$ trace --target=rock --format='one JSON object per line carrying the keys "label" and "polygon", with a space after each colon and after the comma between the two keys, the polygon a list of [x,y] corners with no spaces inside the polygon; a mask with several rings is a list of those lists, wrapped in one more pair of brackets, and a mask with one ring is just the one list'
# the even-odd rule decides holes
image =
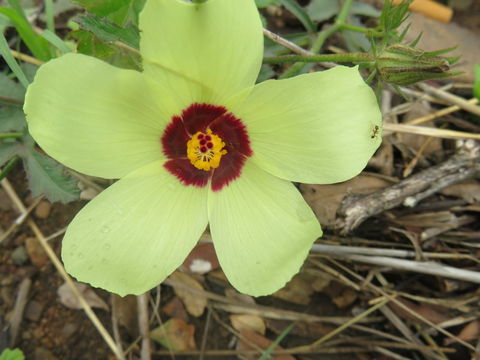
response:
{"label": "rock", "polygon": [[49,201],[44,200],[40,202],[35,209],[34,216],[40,219],[45,219],[49,217],[51,211],[52,205]]}
{"label": "rock", "polygon": [[40,320],[42,314],[45,307],[45,304],[43,304],[37,301],[34,300],[29,302],[26,306],[25,311],[25,318],[31,321],[38,322],[36,321]]}
{"label": "rock", "polygon": [[26,249],[29,257],[33,265],[34,265],[39,268],[40,268],[47,264],[49,260],[47,255],[36,238],[30,237],[26,239]]}
{"label": "rock", "polygon": [[77,325],[73,323],[68,323],[64,325],[60,332],[61,336],[65,341],[69,339],[78,329],[78,325]]}
{"label": "rock", "polygon": [[26,251],[24,246],[19,246],[12,252],[11,257],[11,258],[15,265],[20,266],[24,264],[28,259],[27,251]]}

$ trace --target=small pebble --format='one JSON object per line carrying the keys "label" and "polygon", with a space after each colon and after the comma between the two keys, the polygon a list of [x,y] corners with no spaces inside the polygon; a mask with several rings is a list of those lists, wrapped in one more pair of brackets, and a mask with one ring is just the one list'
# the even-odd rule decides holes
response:
{"label": "small pebble", "polygon": [[37,301],[33,300],[26,305],[25,312],[25,318],[26,318],[31,321],[38,322],[36,321],[40,320],[42,314],[45,307],[45,304],[43,304]]}
{"label": "small pebble", "polygon": [[52,205],[49,201],[43,200],[37,206],[34,213],[37,218],[41,219],[45,219],[49,217],[51,210]]}
{"label": "small pebble", "polygon": [[11,254],[12,261],[13,261],[15,265],[20,266],[24,264],[28,259],[28,256],[24,246],[18,246]]}
{"label": "small pebble", "polygon": [[48,263],[49,260],[47,255],[36,238],[30,237],[26,239],[26,249],[29,257],[33,265],[34,265],[39,268],[43,267],[44,265]]}

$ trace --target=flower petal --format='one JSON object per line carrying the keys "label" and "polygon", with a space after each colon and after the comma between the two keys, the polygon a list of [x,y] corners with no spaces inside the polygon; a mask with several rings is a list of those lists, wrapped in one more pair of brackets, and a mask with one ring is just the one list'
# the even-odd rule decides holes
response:
{"label": "flower petal", "polygon": [[34,81],[28,89],[24,109],[26,113],[30,133],[44,150],[50,155],[71,168],[90,175],[111,178],[121,177],[143,165],[163,157],[160,141],[161,134],[172,113],[182,110],[169,102],[167,92],[138,72],[116,68],[92,57],[76,54],[68,54],[45,64],[38,71]]}
{"label": "flower petal", "polygon": [[186,187],[164,169],[161,160],[145,166],[120,180],[100,194],[80,211],[69,226],[63,242],[62,257],[67,271],[79,280],[121,295],[143,293],[157,285],[179,266],[197,242],[207,225],[207,190],[191,186]]}
{"label": "flower petal", "polygon": [[[194,4],[179,0],[149,0],[140,16],[140,27],[142,31],[140,47],[143,56],[145,72],[161,78],[165,82],[164,72],[181,74],[186,78],[205,86],[201,94],[192,94],[192,102],[205,102],[215,104],[220,104],[229,97],[254,84],[260,69],[263,51],[263,36],[260,18],[253,0],[210,0],[201,4]],[[174,86],[183,86],[178,83]],[[214,92],[208,94],[208,90]]]}
{"label": "flower petal", "polygon": [[256,86],[244,103],[232,112],[246,123],[254,152],[253,160],[260,166],[272,174],[288,180],[309,183],[333,183],[346,180],[358,174],[365,166],[381,142],[381,116],[374,93],[364,82],[356,68],[338,66],[330,70],[298,76],[292,79],[266,81]]}
{"label": "flower petal", "polygon": [[210,193],[208,202],[210,227],[215,248],[222,268],[232,285],[239,291],[256,296],[267,295],[281,288],[299,269],[303,263],[313,242],[322,234],[320,226],[315,216],[298,191],[290,182],[274,177],[247,160],[241,176],[220,191]]}

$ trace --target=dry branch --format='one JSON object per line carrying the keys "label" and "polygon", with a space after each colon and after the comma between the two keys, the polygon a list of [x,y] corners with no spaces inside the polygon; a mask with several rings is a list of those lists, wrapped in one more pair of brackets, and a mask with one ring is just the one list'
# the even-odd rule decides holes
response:
{"label": "dry branch", "polygon": [[456,154],[444,162],[407,178],[392,186],[363,197],[357,195],[347,196],[343,201],[342,205],[339,210],[339,216],[336,226],[342,235],[348,234],[368,218],[400,205],[410,206],[414,206],[421,200],[439,190],[448,186],[476,176],[480,173],[480,148],[476,142],[468,140],[459,149]]}

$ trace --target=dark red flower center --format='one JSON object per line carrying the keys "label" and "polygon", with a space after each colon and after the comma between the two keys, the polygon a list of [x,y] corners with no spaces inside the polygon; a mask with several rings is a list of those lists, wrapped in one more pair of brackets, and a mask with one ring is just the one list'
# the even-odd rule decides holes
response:
{"label": "dark red flower center", "polygon": [[163,152],[168,159],[164,165],[166,169],[180,180],[183,184],[204,187],[210,182],[213,191],[218,191],[235,179],[239,177],[247,157],[253,154],[245,125],[224,107],[207,104],[194,103],[187,108],[178,116],[173,116],[171,121],[167,126],[161,138]]}

